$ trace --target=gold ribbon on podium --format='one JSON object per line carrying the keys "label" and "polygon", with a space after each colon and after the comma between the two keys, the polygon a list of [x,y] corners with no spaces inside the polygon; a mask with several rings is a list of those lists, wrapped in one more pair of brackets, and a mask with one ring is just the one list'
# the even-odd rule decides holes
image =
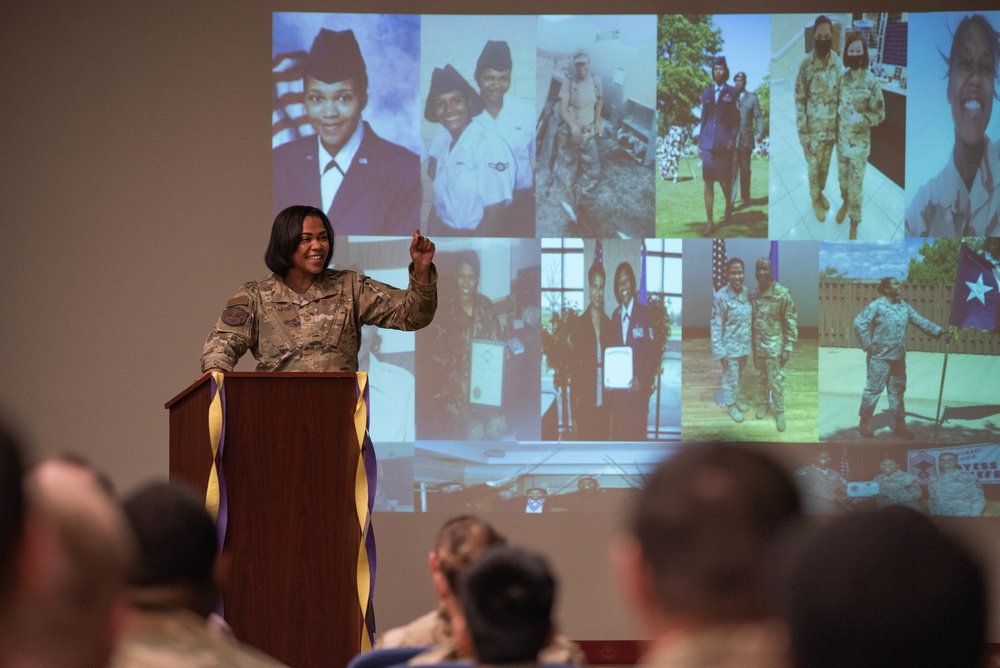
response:
{"label": "gold ribbon on podium", "polygon": [[212,375],[214,393],[211,399],[208,416],[210,441],[212,452],[212,464],[209,476],[206,494],[206,508],[214,520],[218,520],[220,501],[220,490],[217,463],[217,456],[222,436],[223,422],[222,389],[225,375],[221,372],[213,371]]}

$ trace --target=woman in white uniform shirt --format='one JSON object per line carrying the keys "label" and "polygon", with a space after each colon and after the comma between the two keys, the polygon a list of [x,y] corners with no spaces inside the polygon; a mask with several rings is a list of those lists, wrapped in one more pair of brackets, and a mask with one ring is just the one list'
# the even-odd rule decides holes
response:
{"label": "woman in white uniform shirt", "polygon": [[427,226],[446,235],[507,236],[501,225],[503,211],[512,201],[516,169],[513,154],[502,138],[476,117],[483,109],[482,101],[465,79],[450,65],[434,70],[425,109],[425,119],[439,123],[449,132],[441,142],[435,139],[430,148],[430,172],[434,182],[434,205]]}

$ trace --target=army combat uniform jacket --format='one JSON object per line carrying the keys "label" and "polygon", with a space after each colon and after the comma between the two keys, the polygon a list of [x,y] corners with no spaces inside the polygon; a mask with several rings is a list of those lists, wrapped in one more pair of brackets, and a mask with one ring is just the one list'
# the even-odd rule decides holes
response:
{"label": "army combat uniform jacket", "polygon": [[921,490],[918,478],[914,475],[901,470],[897,470],[890,474],[878,474],[873,480],[879,484],[880,496],[875,499],[879,508],[893,505],[903,505],[917,510],[921,509],[918,502],[921,496]]}
{"label": "army combat uniform jacket", "polygon": [[800,142],[805,145],[818,141],[835,141],[837,132],[837,117],[840,83],[840,67],[835,54],[831,53],[825,64],[814,52],[809,52],[802,61],[797,74],[794,94],[796,106],[797,125]]}
{"label": "army combat uniform jacket", "polygon": [[751,353],[751,331],[752,309],[746,288],[737,294],[726,284],[715,295],[710,326],[712,353],[715,359],[744,357]]}
{"label": "army combat uniform jacket", "polygon": [[[905,339],[907,327],[911,323],[930,336],[937,336],[942,332],[941,327],[921,316],[905,301],[894,303],[884,295],[871,303],[854,320],[854,329],[862,349],[878,359],[889,360],[897,360],[905,358]],[[871,353],[872,343],[879,343],[883,348],[879,354]]]}
{"label": "army combat uniform jacket", "polygon": [[[839,120],[837,138],[837,146],[838,154],[851,159],[867,160],[871,151],[871,128],[882,123],[886,117],[884,98],[881,83],[867,70],[861,70],[856,73],[849,71],[843,75],[840,86],[839,109]],[[857,123],[850,123],[852,109],[858,113],[860,117]]]}
{"label": "army combat uniform jacket", "polygon": [[758,290],[751,294],[751,301],[753,305],[753,352],[756,358],[775,359],[780,357],[783,352],[791,353],[797,338],[797,311],[787,288],[774,281],[769,288],[762,293]]}
{"label": "army combat uniform jacket", "polygon": [[416,330],[430,324],[437,306],[436,269],[431,265],[431,283],[422,285],[415,280],[411,262],[409,287],[405,290],[397,289],[352,271],[324,270],[305,294],[299,294],[284,284],[281,278],[272,274],[261,280],[245,283],[229,302],[207,340],[202,357],[202,371],[216,367],[231,372],[240,358],[248,349],[258,361],[258,371],[357,372],[361,325],[368,325],[401,330]]}
{"label": "army combat uniform jacket", "polygon": [[980,516],[985,508],[985,500],[984,493],[975,473],[957,469],[940,472],[928,483],[929,501],[929,510],[932,515],[943,516]]}

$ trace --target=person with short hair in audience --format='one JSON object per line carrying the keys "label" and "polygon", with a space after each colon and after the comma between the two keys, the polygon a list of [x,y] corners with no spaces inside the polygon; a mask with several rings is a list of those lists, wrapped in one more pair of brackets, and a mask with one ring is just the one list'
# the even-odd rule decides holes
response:
{"label": "person with short hair in audience", "polygon": [[640,492],[629,525],[629,534],[617,542],[611,555],[628,600],[632,604],[644,635],[652,640],[640,665],[661,668],[781,668],[787,665],[787,640],[771,590],[767,562],[772,543],[800,516],[800,498],[794,482],[774,460],[753,450],[710,442],[685,448],[662,463]]}
{"label": "person with short hair in audience", "polygon": [[459,580],[459,594],[464,614],[463,642],[470,644],[479,665],[497,666],[506,665],[536,666],[540,651],[547,645],[553,630],[551,618],[556,592],[556,582],[548,563],[542,555],[515,547],[497,547],[491,549],[467,569]]}
{"label": "person with short hair in audience", "polygon": [[785,615],[789,629],[794,665],[801,668],[971,668],[983,666],[987,610],[987,585],[981,563],[957,540],[945,534],[920,512],[899,505],[838,517],[799,543],[787,568]]}
{"label": "person with short hair in audience", "polygon": [[215,570],[218,541],[215,523],[205,508],[203,500],[186,484],[159,482],[142,487],[124,501],[123,508],[138,543],[139,561],[130,582],[129,597],[131,607],[121,642],[110,668],[151,668],[181,666],[239,666],[247,668],[277,668],[283,664],[211,627],[207,619],[215,608],[219,594],[215,579]]}
{"label": "person with short hair in audience", "polygon": [[[456,592],[460,575],[488,549],[506,544],[506,539],[489,524],[480,518],[472,515],[462,515],[449,520],[439,529],[434,548],[429,554],[428,559],[438,603],[437,609],[422,616],[405,625],[391,629],[381,634],[375,644],[374,649],[405,647],[433,646],[407,661],[409,665],[425,665],[470,658],[469,650],[458,645],[453,624],[454,619],[462,620],[462,608]],[[554,634],[551,642],[539,655],[539,662],[585,664],[585,656],[578,646],[562,634]]]}
{"label": "person with short hair in audience", "polygon": [[25,480],[27,510],[21,544],[17,547],[12,598],[3,631],[5,635],[0,665],[39,668],[103,668],[111,655],[120,633],[126,606],[124,595],[125,577],[133,562],[134,546],[121,510],[102,487],[91,470],[57,458],[50,458],[29,471]]}

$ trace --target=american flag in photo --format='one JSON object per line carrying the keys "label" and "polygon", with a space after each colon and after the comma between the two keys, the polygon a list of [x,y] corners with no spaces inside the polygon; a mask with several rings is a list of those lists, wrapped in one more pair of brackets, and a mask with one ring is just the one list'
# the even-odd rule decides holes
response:
{"label": "american flag in photo", "polygon": [[304,102],[303,78],[307,51],[295,51],[276,55],[272,62],[273,101],[272,118],[272,149],[296,139],[315,134],[307,118]]}
{"label": "american flag in photo", "polygon": [[712,268],[713,290],[717,292],[728,283],[727,266],[726,268],[727,257],[726,248],[724,239],[713,239],[712,244]]}
{"label": "american flag in photo", "polygon": [[847,454],[847,446],[843,444],[840,461],[840,476],[846,481],[851,481],[851,469],[849,460]]}

